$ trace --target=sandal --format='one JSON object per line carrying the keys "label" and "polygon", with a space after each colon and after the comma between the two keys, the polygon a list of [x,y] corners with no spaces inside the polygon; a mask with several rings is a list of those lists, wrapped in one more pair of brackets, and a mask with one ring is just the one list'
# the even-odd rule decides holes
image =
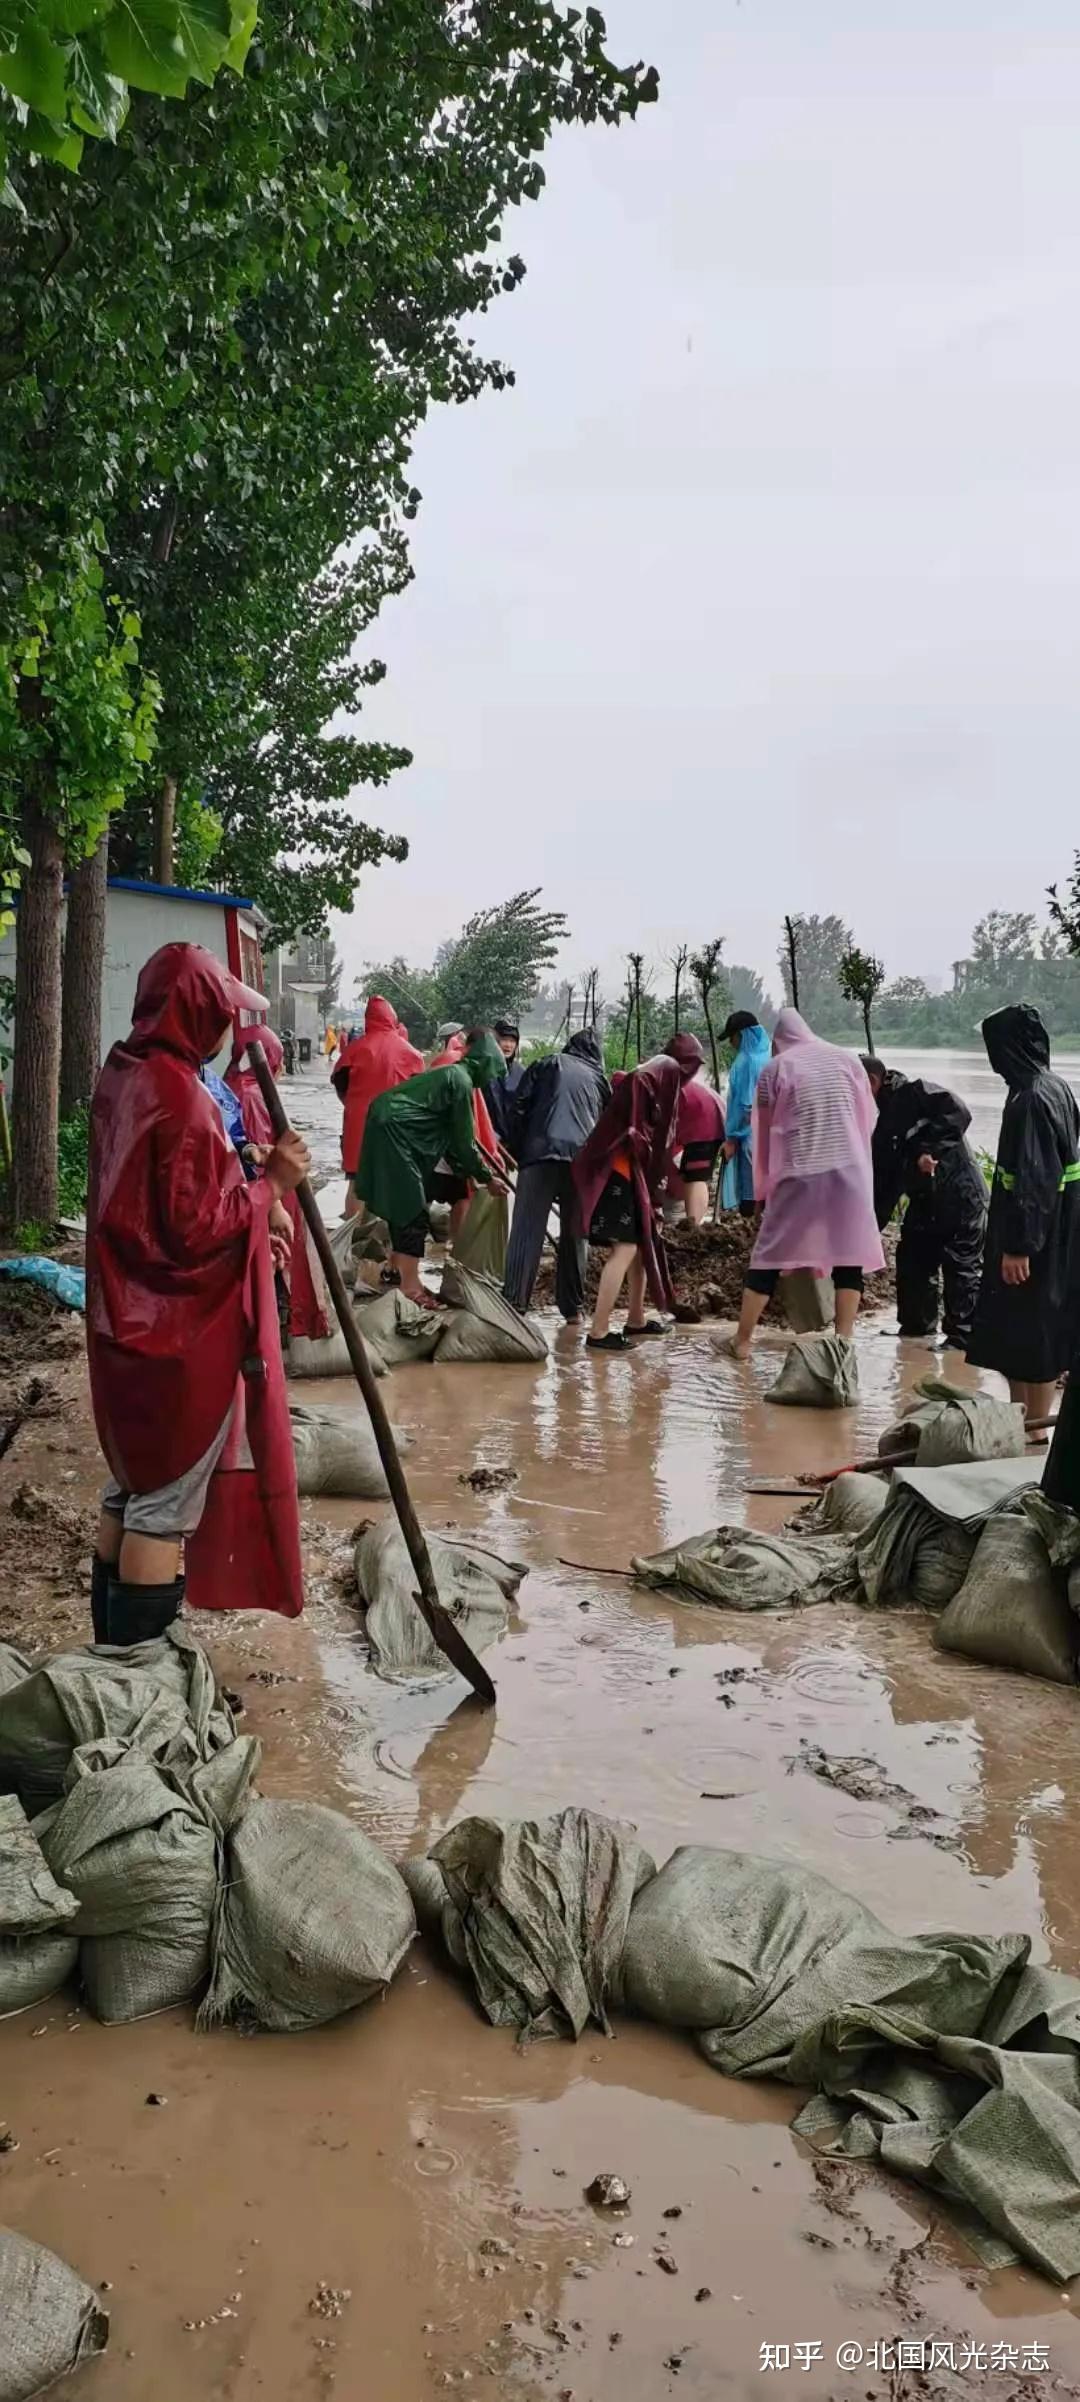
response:
{"label": "sandal", "polygon": [[622,1352],[631,1348],[623,1332],[612,1331],[602,1338],[596,1338],[591,1335],[587,1336],[585,1347],[600,1351],[615,1352]]}
{"label": "sandal", "polygon": [[640,1339],[644,1337],[663,1337],[668,1330],[660,1320],[653,1318],[636,1325],[626,1322],[624,1333],[628,1339]]}

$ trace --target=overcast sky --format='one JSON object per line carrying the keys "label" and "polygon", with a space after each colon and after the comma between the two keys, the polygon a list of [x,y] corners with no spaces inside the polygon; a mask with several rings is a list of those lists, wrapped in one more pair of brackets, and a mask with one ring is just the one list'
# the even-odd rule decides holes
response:
{"label": "overcast sky", "polygon": [[390,670],[363,722],[414,749],[414,767],[364,803],[365,813],[409,835],[410,861],[367,877],[353,919],[334,921],[350,972],[399,948],[419,963],[475,909],[534,883],[571,918],[567,973],[602,960],[614,991],[628,946],[663,955],[677,939],[726,935],[727,955],[775,976],[778,922],[785,910],[839,910],[890,969],[944,975],[988,906],[1036,909],[1080,840],[1080,392],[1080,17],[1072,0],[645,0],[608,0],[611,48],[658,63],[661,101],[621,130],[575,129],[548,151],[548,190],[509,230],[529,266],[524,288],[486,321],[485,339],[517,368],[517,389],[432,418],[418,446],[414,586],[380,619],[372,644]]}

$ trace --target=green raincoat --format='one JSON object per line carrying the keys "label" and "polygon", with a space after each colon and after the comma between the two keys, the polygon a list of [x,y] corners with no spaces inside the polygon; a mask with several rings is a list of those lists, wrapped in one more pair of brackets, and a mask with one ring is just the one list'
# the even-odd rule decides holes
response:
{"label": "green raincoat", "polygon": [[477,1183],[489,1183],[492,1171],[476,1145],[473,1097],[475,1087],[484,1088],[506,1073],[506,1060],[493,1036],[479,1036],[460,1062],[418,1074],[375,1098],[369,1108],[354,1189],[370,1211],[395,1227],[409,1226],[426,1209],[428,1180],[443,1157],[457,1174]]}

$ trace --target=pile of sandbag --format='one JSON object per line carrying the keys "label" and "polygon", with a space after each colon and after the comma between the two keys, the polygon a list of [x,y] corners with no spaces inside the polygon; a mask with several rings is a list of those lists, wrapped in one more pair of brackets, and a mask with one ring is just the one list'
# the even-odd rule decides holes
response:
{"label": "pile of sandbag", "polygon": [[79,1912],[76,1896],[56,1882],[16,1796],[0,1797],[0,2018],[42,2001],[64,1984],[75,1968],[79,1946],[71,1924]]}
{"label": "pile of sandbag", "polygon": [[369,1350],[378,1353],[386,1370],[431,1359],[439,1347],[444,1329],[444,1314],[436,1307],[425,1307],[411,1299],[398,1288],[391,1287],[363,1295],[357,1292],[355,1314]]}
{"label": "pile of sandbag", "polygon": [[[352,1415],[325,1408],[317,1409],[291,1403],[290,1416],[298,1489],[300,1496],[331,1495],[367,1499],[385,1498],[389,1490],[370,1421],[362,1406]],[[404,1428],[391,1428],[399,1454],[408,1450],[413,1438]]]}
{"label": "pile of sandbag", "polygon": [[501,1825],[487,1818],[467,1818],[439,1841],[427,1859],[406,1862],[404,1872],[423,1931],[442,1944],[454,1965],[470,1977],[478,2002],[493,2025],[516,2027],[522,2042],[536,2036],[566,2034],[577,2038],[592,2021],[608,2032],[608,2000],[619,1965],[634,1897],[655,1873],[655,1864],[631,1830],[586,1810],[570,1808],[550,1817]]}
{"label": "pile of sandbag", "polygon": [[[291,1379],[311,1379],[355,1374],[345,1337],[338,1325],[326,1337],[290,1335],[285,1352],[286,1376]],[[388,1373],[381,1355],[370,1343],[365,1343],[366,1356],[373,1375],[378,1378]]]}
{"label": "pile of sandbag", "polygon": [[1022,1459],[999,1459],[944,1468],[905,1467],[894,1469],[885,1507],[876,1523],[858,1545],[857,1562],[864,1598],[870,1607],[921,1606],[932,1611],[942,1611],[964,1583],[983,1525],[1000,1510],[1008,1508],[1024,1490],[1038,1485],[1042,1465]]}
{"label": "pile of sandbag", "polygon": [[26,2402],[105,2351],[109,2335],[109,2317],[97,2294],[57,2255],[9,2229],[0,2227],[0,2402]]}
{"label": "pile of sandbag", "polygon": [[852,1341],[832,1334],[818,1333],[798,1336],[786,1354],[779,1376],[763,1397],[766,1401],[783,1405],[835,1409],[851,1407],[857,1402],[859,1387],[856,1349]]}
{"label": "pile of sandbag", "polygon": [[536,1362],[548,1357],[548,1342],[536,1321],[518,1312],[504,1297],[499,1283],[489,1276],[470,1270],[455,1259],[447,1262],[442,1277],[441,1298],[450,1307],[444,1311],[444,1329],[436,1354],[440,1365],[453,1361],[488,1362]]}
{"label": "pile of sandbag", "polygon": [[404,1870],[424,1932],[467,1978],[491,2023],[531,2034],[578,2036],[591,2021],[606,2027],[611,2006],[693,2034],[707,2062],[729,2076],[778,2078],[811,2092],[794,2125],[818,2149],[880,2162],[954,2205],[969,2241],[991,2263],[1022,2257],[1059,2282],[1080,2274],[1080,1981],[1031,1965],[1028,1937],[951,1932],[896,1937],[866,1906],[802,1865],[704,1847],[680,1847],[658,1873],[631,1830],[572,1807],[545,1819],[506,1824],[471,1817]]}
{"label": "pile of sandbag", "polygon": [[878,1448],[882,1457],[904,1454],[918,1467],[942,1467],[973,1461],[1024,1457],[1026,1442],[1024,1407],[957,1387],[944,1380],[927,1377],[917,1382],[911,1406],[880,1437]]}
{"label": "pile of sandbag", "polygon": [[[355,1547],[355,1568],[373,1666],[381,1677],[392,1682],[438,1682],[456,1673],[434,1639],[416,1601],[416,1575],[395,1517],[363,1528]],[[527,1570],[521,1564],[510,1563],[468,1541],[451,1541],[428,1535],[428,1550],[440,1601],[475,1653],[485,1650],[505,1632],[509,1607]]]}
{"label": "pile of sandbag", "polygon": [[672,1592],[674,1596],[748,1612],[787,1609],[855,1594],[858,1582],[854,1545],[845,1533],[760,1533],[741,1527],[722,1526],[655,1555],[634,1557],[631,1571],[642,1584]]}
{"label": "pile of sandbag", "polygon": [[[154,1644],[61,1655],[13,1678],[13,1654],[4,1655],[0,1711],[0,1879],[0,2011],[23,2008],[54,1990],[76,1966],[90,2008],[105,2022],[128,2022],[188,2000],[210,1981],[199,2023],[240,2018],[278,2030],[318,2025],[388,1986],[416,1929],[411,1902],[398,1872],[345,1816],[316,1804],[272,1800],[253,1792],[260,1745],[237,1733],[204,1651],[179,1625]],[[21,1803],[39,1812],[29,1826]]]}
{"label": "pile of sandbag", "polygon": [[990,1516],[980,1533],[964,1580],[933,1629],[938,1648],[1064,1684],[1076,1683],[1080,1622],[1070,1598],[1078,1593],[1080,1550],[1080,1517],[1035,1492],[1022,1496],[1018,1511]]}
{"label": "pile of sandbag", "polygon": [[858,1535],[866,1533],[875,1525],[885,1509],[890,1487],[884,1475],[848,1470],[834,1477],[824,1488],[819,1498],[808,1508],[800,1512],[791,1523],[791,1530],[801,1535],[824,1533]]}

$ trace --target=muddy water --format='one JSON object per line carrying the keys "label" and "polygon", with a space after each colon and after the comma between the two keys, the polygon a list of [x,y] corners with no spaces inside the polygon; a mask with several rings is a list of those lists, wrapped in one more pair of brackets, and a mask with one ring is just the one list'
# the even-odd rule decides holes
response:
{"label": "muddy water", "polygon": [[[112,2292],[114,2352],[67,2389],[105,2402],[292,2402],[324,2395],[416,2402],[451,2386],[595,2402],[749,2393],[763,2343],[821,2343],[799,2390],[886,2394],[889,2374],[837,2372],[837,2344],[967,2334],[978,2344],[1046,2342],[1058,2377],[1080,2383],[1080,2334],[1069,2302],[1027,2272],[984,2273],[919,2194],[857,2169],[824,2170],[786,2131],[794,2100],[784,2089],[720,2079],[682,2038],[621,2022],[616,2037],[517,2051],[418,1945],[387,2002],[308,2038],[196,2037],[186,2014],[109,2030],[59,2002],[0,2027],[0,2107],[20,2145],[0,2162],[0,2218],[54,2245]],[[658,1856],[691,1839],[802,1860],[859,1894],[899,1928],[1026,1929],[1039,1957],[1080,1969],[1080,1914],[1068,1809],[1076,1768],[1076,1696],[935,1655],[924,1621],[829,1608],[782,1620],[743,1620],[635,1591],[615,1573],[631,1556],[723,1518],[776,1524],[789,1504],[743,1496],[745,1476],[834,1464],[867,1450],[930,1355],[867,1328],[860,1338],[861,1406],[838,1419],[768,1409],[761,1397],[779,1358],[773,1341],[743,1371],[721,1357],[709,1330],[684,1330],[630,1358],[591,1358],[565,1333],[539,1368],[401,1370],[389,1388],[394,1418],[415,1434],[409,1473],[427,1525],[465,1527],[529,1568],[510,1633],[492,1656],[499,1708],[481,1714],[456,1683],[408,1694],[371,1677],[350,1607],[327,1599],[326,1545],[307,1506],[316,1559],[310,1622],[230,1626],[214,1647],[266,1744],[263,1787],[334,1799],[400,1858],[470,1811],[523,1814],[576,1801],[633,1820]],[[920,1833],[901,1804],[855,1801],[794,1765],[802,1742],[869,1756],[935,1816]],[[601,2167],[628,2178],[633,2208],[619,2232],[589,2210],[582,2189]],[[479,1499],[457,1480],[476,1463],[515,1467],[514,1487]],[[317,1520],[351,1528],[358,1505],[321,1503]],[[323,1389],[337,1408],[355,1405],[341,1382]]]}

